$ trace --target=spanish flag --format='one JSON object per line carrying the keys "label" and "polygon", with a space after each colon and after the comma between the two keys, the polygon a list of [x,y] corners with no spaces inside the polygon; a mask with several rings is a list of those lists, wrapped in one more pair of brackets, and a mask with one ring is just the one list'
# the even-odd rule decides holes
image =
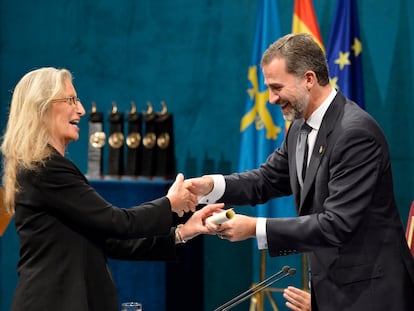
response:
{"label": "spanish flag", "polygon": [[294,7],[293,21],[292,32],[295,33],[307,33],[313,36],[314,39],[325,52],[322,38],[320,32],[318,24],[314,10],[312,0],[295,0]]}

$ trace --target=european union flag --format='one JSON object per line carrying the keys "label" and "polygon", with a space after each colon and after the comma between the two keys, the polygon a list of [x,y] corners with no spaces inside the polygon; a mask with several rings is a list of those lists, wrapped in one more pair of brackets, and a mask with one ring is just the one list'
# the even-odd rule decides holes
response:
{"label": "european union flag", "polygon": [[341,91],[346,96],[357,103],[360,106],[365,109],[363,90],[362,59],[362,45],[360,37],[357,4],[356,0],[338,0],[334,17],[331,28],[328,44],[327,53],[327,57],[330,73],[331,82],[332,86]]}

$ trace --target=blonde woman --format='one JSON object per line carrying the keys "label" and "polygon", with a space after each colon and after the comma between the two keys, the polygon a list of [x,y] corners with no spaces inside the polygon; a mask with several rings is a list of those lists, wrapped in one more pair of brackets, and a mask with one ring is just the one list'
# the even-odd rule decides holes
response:
{"label": "blonde woman", "polygon": [[175,244],[188,240],[199,234],[210,232],[203,224],[205,218],[220,210],[223,205],[211,205],[197,212],[180,228],[172,228],[172,211],[180,214],[195,210],[196,197],[187,190],[183,181],[183,177],[180,173],[166,196],[128,209],[117,208],[106,201],[90,186],[86,178],[72,162],[64,157],[67,144],[79,138],[79,121],[86,113],[73,85],[71,73],[66,69],[42,68],[27,73],[18,83],[13,94],[8,122],[1,149],[4,163],[3,185],[5,189],[5,204],[10,214],[15,213],[15,223],[20,242],[20,256],[18,266],[18,284],[12,304],[12,311],[60,310],[69,311],[118,310],[117,292],[107,265],[107,257],[132,260],[175,259]]}

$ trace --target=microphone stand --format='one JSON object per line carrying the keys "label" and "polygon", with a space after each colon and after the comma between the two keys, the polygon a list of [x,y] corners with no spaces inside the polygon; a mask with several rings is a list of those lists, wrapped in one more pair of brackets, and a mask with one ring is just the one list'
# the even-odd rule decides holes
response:
{"label": "microphone stand", "polygon": [[[214,311],[226,311],[244,301],[255,294],[259,292],[265,288],[286,277],[292,275],[296,274],[296,269],[292,268],[288,266],[284,266],[281,270],[262,281],[251,288],[242,293],[215,309]],[[285,274],[281,277],[274,279],[278,276],[283,273]]]}
{"label": "microphone stand", "polygon": [[248,295],[239,300],[234,302],[234,303],[223,309],[222,310],[222,311],[226,311],[236,306],[247,299],[264,289],[281,280],[289,276],[291,276],[295,274],[296,273],[296,269],[292,268],[290,268],[287,273],[286,273],[282,276],[268,283],[257,289]]}

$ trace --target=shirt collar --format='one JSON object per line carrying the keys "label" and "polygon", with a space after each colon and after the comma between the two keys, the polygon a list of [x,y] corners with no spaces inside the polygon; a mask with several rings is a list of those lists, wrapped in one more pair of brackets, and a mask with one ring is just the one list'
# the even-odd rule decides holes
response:
{"label": "shirt collar", "polygon": [[319,130],[321,124],[324,116],[326,112],[337,93],[336,89],[332,88],[332,90],[328,97],[324,100],[322,104],[318,107],[306,121],[313,129],[318,130]]}

